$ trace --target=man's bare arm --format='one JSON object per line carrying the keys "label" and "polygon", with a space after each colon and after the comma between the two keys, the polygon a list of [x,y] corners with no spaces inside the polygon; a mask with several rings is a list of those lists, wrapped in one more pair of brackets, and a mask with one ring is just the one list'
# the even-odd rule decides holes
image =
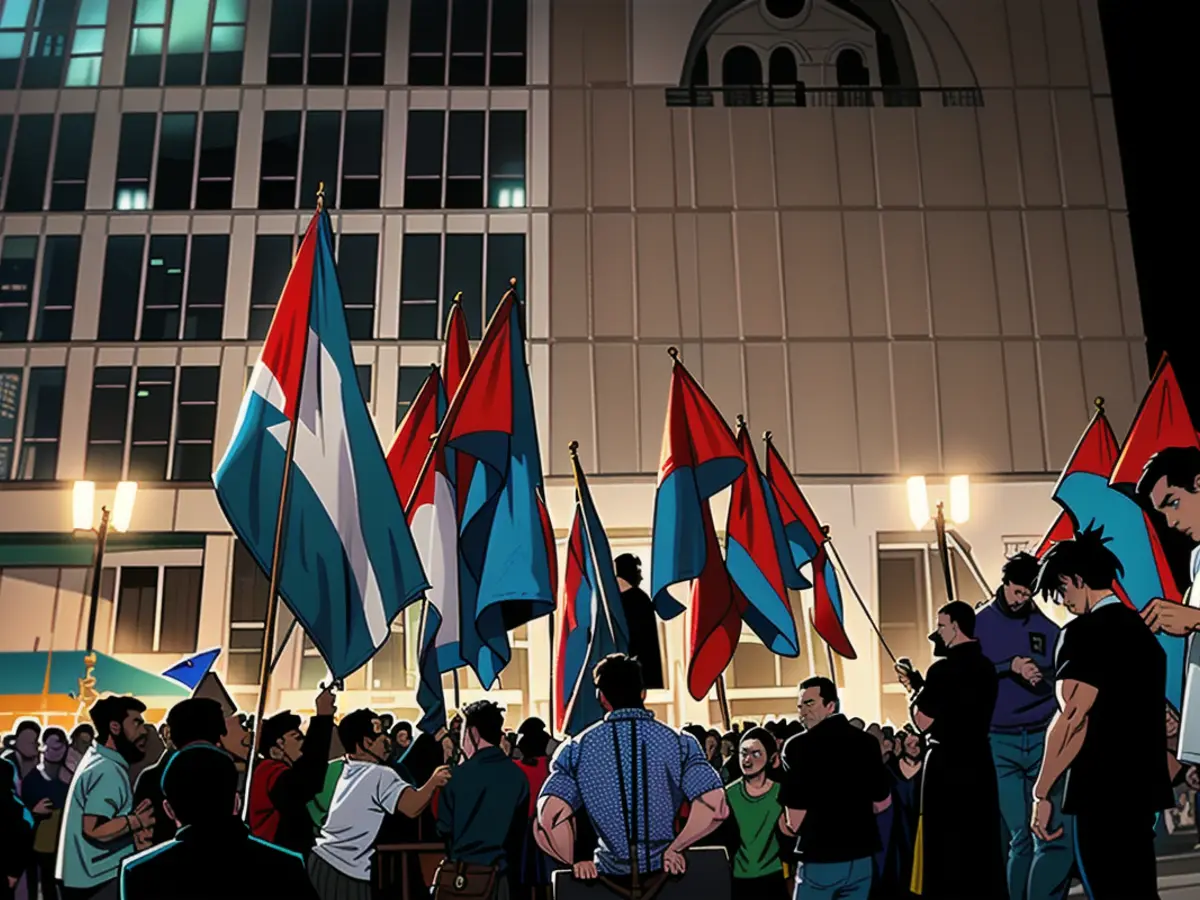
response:
{"label": "man's bare arm", "polygon": [[132,816],[124,816],[108,819],[92,815],[83,815],[83,834],[87,839],[101,843],[108,843],[126,837],[131,837],[135,831],[139,830],[139,826],[135,825]]}
{"label": "man's bare arm", "polygon": [[787,837],[795,837],[798,833],[806,814],[806,810],[800,810],[789,808],[785,808],[781,814],[779,821],[779,828]]}
{"label": "man's bare arm", "polygon": [[682,852],[714,831],[729,815],[724,788],[718,788],[705,793],[696,798],[691,804],[688,817],[683,827],[668,849],[678,852]]}
{"label": "man's bare arm", "polygon": [[556,796],[544,796],[539,799],[534,831],[535,840],[539,848],[549,856],[568,866],[573,866],[576,830],[573,811],[565,801]]}
{"label": "man's bare arm", "polygon": [[1076,680],[1066,679],[1058,682],[1056,686],[1059,708],[1047,731],[1044,756],[1040,773],[1034,787],[1034,799],[1046,799],[1053,787],[1077,756],[1086,738],[1089,713],[1095,702],[1098,692],[1095,687]]}

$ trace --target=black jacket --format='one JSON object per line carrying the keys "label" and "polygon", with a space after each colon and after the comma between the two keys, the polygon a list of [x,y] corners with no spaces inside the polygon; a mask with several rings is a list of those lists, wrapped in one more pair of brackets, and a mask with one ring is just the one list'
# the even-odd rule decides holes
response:
{"label": "black jacket", "polygon": [[8,884],[8,877],[19,877],[26,869],[32,860],[33,828],[32,817],[19,799],[15,786],[17,771],[16,765],[7,759],[0,758],[0,900],[14,896]]}
{"label": "black jacket", "polygon": [[163,807],[162,777],[175,751],[166,749],[158,761],[139,772],[134,790],[133,805],[135,809],[145,800],[149,799],[153,805],[155,821],[152,831],[153,846],[157,846],[174,838],[176,829],[174,822],[166,813]]}
{"label": "black jacket", "polygon": [[218,824],[194,824],[180,829],[174,840],[129,858],[122,865],[120,880],[122,900],[209,900],[220,898],[256,900],[267,897],[279,897],[291,900],[319,900],[300,856],[254,838],[239,818],[232,816]]}

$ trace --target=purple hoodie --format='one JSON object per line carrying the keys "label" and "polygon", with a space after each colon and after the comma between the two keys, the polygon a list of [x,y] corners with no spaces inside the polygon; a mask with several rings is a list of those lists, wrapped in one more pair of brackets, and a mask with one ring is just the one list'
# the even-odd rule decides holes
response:
{"label": "purple hoodie", "polygon": [[[983,652],[996,666],[999,683],[991,730],[1001,733],[1043,728],[1047,726],[1056,709],[1053,680],[1053,657],[1060,630],[1031,600],[1017,613],[1010,611],[1001,596],[1002,586],[992,601],[977,612],[975,631]],[[1034,688],[1012,672],[1010,667],[1013,657],[1031,658],[1043,672],[1043,680]]]}

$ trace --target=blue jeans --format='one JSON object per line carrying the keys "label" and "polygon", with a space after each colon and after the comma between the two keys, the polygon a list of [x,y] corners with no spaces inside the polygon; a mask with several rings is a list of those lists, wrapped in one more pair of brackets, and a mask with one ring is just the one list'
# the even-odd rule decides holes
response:
{"label": "blue jeans", "polygon": [[832,863],[802,863],[798,866],[793,900],[867,900],[872,886],[873,876],[873,861],[870,856],[846,862]]}
{"label": "blue jeans", "polygon": [[1045,731],[1032,731],[1018,734],[991,733],[990,740],[997,776],[1001,815],[1009,840],[1007,874],[1010,900],[1060,900],[1068,894],[1073,857],[1073,817],[1061,813],[1063,780],[1059,781],[1051,793],[1055,811],[1051,829],[1062,827],[1065,833],[1055,841],[1045,842],[1033,837],[1030,828],[1032,812],[1032,792],[1039,773],[1044,751]]}

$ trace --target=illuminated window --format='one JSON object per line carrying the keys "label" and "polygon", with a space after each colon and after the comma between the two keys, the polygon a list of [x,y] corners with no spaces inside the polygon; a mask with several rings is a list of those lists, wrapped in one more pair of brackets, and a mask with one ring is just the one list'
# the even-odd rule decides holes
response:
{"label": "illuminated window", "polygon": [[241,83],[246,17],[246,0],[136,0],[125,80],[126,86],[189,85],[235,85]]}
{"label": "illuminated window", "polygon": [[108,1],[102,0],[7,0],[0,11],[0,89],[27,88],[48,88],[94,86],[98,84],[102,58]]}
{"label": "illuminated window", "polygon": [[120,211],[144,210],[152,207],[159,210],[228,209],[232,207],[232,193],[238,130],[238,112],[206,112],[197,113],[126,113],[122,116],[113,207]]}
{"label": "illuminated window", "polygon": [[446,111],[421,109],[409,111],[407,135],[404,206],[409,209],[443,209],[526,208],[526,113],[522,111]]}

